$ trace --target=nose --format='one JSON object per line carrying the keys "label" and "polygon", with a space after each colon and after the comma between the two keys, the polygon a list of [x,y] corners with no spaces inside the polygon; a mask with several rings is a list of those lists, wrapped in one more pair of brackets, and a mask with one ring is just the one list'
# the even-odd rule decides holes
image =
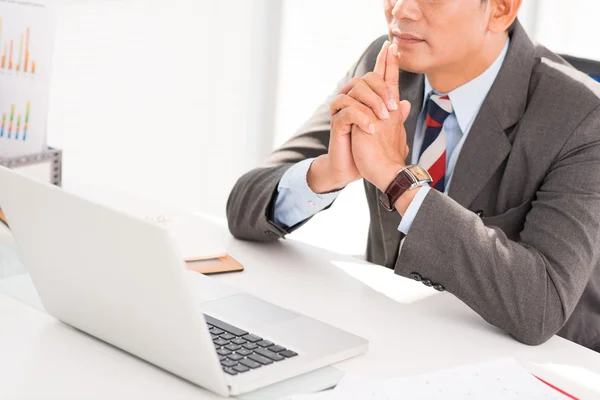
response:
{"label": "nose", "polygon": [[392,10],[392,14],[395,19],[399,21],[408,19],[409,20],[415,20],[419,19],[421,15],[421,11],[418,3],[421,0],[396,0]]}

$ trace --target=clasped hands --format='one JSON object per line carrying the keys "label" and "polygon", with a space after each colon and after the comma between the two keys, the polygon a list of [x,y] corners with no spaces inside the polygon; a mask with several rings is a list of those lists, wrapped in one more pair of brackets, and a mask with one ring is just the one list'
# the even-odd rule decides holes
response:
{"label": "clasped hands", "polygon": [[386,41],[377,58],[374,70],[362,77],[356,77],[345,85],[330,106],[331,122],[331,131],[328,153],[319,157],[312,163],[307,176],[308,185],[315,193],[325,193],[340,189],[357,180],[363,178],[370,182],[382,191],[385,191],[399,170],[403,168],[409,151],[404,124],[410,112],[411,106],[408,101],[400,101],[400,92],[398,83],[400,67],[399,63],[400,57],[397,46]]}

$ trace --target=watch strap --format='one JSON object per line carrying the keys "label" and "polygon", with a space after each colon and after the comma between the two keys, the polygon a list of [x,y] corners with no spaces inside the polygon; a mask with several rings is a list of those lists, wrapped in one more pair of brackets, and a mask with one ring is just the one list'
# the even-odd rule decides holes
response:
{"label": "watch strap", "polygon": [[[426,170],[423,170],[419,165],[412,165],[406,167],[399,171],[394,179],[390,184],[385,192],[380,194],[380,203],[389,211],[394,211],[396,201],[408,190],[413,187],[423,185],[432,182]],[[416,177],[422,175],[424,174],[430,179],[420,180]],[[413,172],[411,169],[418,169]]]}

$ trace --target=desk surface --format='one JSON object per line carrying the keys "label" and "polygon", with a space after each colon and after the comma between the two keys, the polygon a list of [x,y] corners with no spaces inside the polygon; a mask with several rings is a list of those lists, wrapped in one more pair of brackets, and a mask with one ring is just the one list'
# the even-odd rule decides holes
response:
{"label": "desk surface", "polygon": [[[451,294],[437,292],[418,283],[394,275],[393,271],[347,256],[340,255],[290,240],[267,244],[248,243],[235,240],[229,234],[224,224],[195,216],[211,236],[225,245],[229,252],[245,266],[245,272],[220,275],[215,278],[289,309],[293,309],[364,337],[371,341],[368,354],[335,365],[341,370],[371,377],[394,377],[419,373],[506,356],[512,356],[533,373],[582,398],[600,398],[600,355],[556,336],[542,346],[532,347],[518,343],[503,332],[490,325]],[[30,398],[72,398],[101,399],[119,397],[157,399],[218,398],[211,394],[161,370],[61,323],[46,314],[7,297],[0,295],[0,392],[1,399]]]}

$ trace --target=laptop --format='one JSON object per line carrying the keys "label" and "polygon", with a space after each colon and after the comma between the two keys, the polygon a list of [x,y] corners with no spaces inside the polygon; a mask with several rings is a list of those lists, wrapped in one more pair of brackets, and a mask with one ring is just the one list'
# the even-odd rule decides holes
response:
{"label": "laptop", "polygon": [[366,352],[369,344],[365,339],[296,312],[282,308],[186,268],[174,237],[162,226],[95,203],[67,192],[58,187],[37,181],[0,166],[0,206],[5,214],[25,264],[47,312],[61,321],[204,388],[223,396],[242,394],[312,371]]}

